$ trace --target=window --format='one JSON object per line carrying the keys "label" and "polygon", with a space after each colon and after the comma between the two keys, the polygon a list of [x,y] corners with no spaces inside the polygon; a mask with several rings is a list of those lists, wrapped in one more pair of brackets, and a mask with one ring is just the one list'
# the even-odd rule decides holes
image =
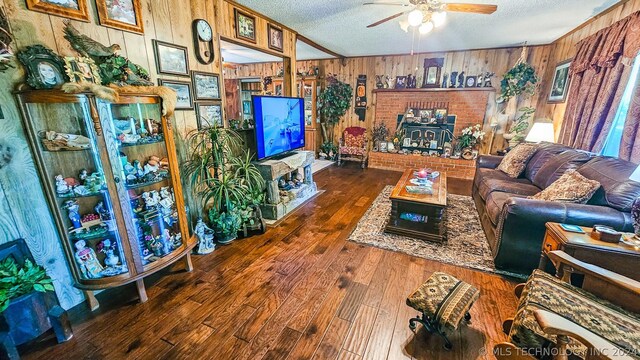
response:
{"label": "window", "polygon": [[634,89],[639,80],[640,64],[640,52],[635,60],[630,77],[630,79],[624,92],[610,131],[608,135],[603,148],[600,154],[607,156],[618,157],[625,123]]}

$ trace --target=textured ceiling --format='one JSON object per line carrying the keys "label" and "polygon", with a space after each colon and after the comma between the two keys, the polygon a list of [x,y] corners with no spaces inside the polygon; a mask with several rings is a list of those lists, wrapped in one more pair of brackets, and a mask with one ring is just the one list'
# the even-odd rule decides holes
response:
{"label": "textured ceiling", "polygon": [[281,62],[283,58],[278,57],[259,51],[255,50],[239,45],[222,40],[221,43],[221,54],[224,62],[228,63],[243,64],[255,63],[274,62]]}
{"label": "textured ceiling", "polygon": [[[425,36],[419,37],[417,31],[413,47],[416,52],[427,52],[517,46],[526,41],[531,45],[550,43],[592,17],[618,2],[618,0],[453,0],[447,2],[497,4],[499,9],[492,15],[485,15],[462,13],[449,13],[446,24]],[[402,7],[385,5],[363,6],[364,0],[236,0],[241,3],[293,29],[326,48],[346,56],[354,56],[409,53],[412,49],[412,32],[406,33],[399,27],[399,20],[407,17],[392,20],[375,28],[367,29],[367,25],[406,9]]]}
{"label": "textured ceiling", "polygon": [[334,58],[334,56],[321,51],[316,48],[309,45],[302,41],[297,41],[296,46],[296,60],[310,60],[325,59]]}

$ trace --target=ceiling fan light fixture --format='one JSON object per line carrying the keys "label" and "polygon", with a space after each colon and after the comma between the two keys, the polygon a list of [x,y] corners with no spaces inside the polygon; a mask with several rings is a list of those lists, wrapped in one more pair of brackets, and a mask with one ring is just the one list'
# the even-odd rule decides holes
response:
{"label": "ceiling fan light fixture", "polygon": [[410,26],[407,20],[402,20],[400,21],[399,22],[400,27],[404,32],[408,32]]}
{"label": "ceiling fan light fixture", "polygon": [[408,21],[410,25],[416,27],[421,25],[423,21],[424,16],[422,12],[418,9],[414,9],[416,10],[411,11],[408,16]]}
{"label": "ceiling fan light fixture", "polygon": [[446,11],[437,11],[439,12],[434,12],[431,17],[434,26],[437,27],[442,26],[446,21],[447,14]]}
{"label": "ceiling fan light fixture", "polygon": [[434,28],[434,24],[430,21],[426,21],[428,22],[424,22],[419,28],[419,33],[423,35],[430,33],[433,29]]}

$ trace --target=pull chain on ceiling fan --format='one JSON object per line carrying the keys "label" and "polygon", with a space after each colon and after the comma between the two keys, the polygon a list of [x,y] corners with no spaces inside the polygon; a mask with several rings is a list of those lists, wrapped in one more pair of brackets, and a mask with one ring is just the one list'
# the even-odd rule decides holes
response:
{"label": "pull chain on ceiling fan", "polygon": [[497,10],[497,5],[456,3],[444,3],[438,0],[409,0],[409,3],[401,2],[367,2],[362,5],[381,5],[392,6],[413,7],[413,9],[403,11],[382,19],[367,26],[367,28],[371,28],[402,16],[408,14],[408,21],[409,25],[419,30],[420,34],[426,34],[433,30],[434,27],[438,27],[444,24],[447,12],[462,12],[482,14],[491,14]]}

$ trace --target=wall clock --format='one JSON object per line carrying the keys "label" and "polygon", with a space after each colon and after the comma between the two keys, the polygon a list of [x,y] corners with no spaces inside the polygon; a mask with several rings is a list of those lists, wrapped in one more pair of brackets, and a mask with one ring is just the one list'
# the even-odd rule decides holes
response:
{"label": "wall clock", "polygon": [[[194,43],[194,48],[197,60],[203,64],[211,64],[214,60],[215,56],[214,52],[213,35],[212,27],[210,25],[205,19],[197,19],[192,22],[192,27]],[[202,43],[206,44],[205,50],[203,53],[201,45]]]}

